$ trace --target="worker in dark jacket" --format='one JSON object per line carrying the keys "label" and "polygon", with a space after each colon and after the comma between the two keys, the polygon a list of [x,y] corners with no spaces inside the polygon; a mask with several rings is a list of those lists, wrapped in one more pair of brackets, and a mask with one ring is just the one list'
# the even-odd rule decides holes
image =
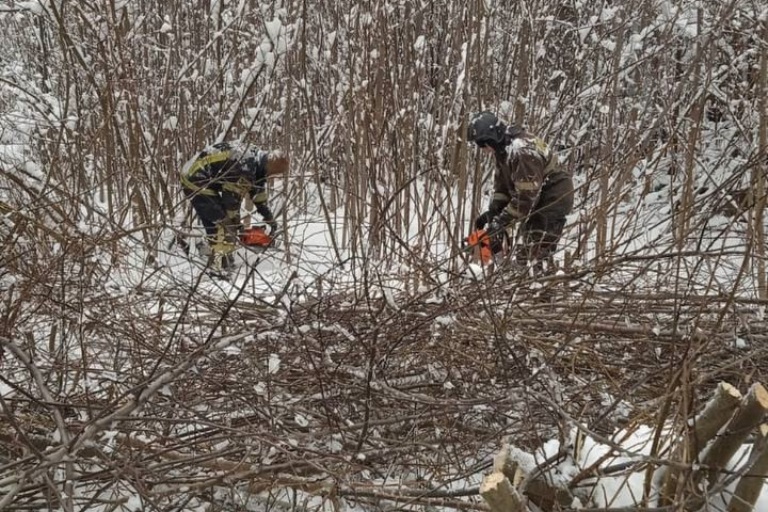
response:
{"label": "worker in dark jacket", "polygon": [[241,225],[240,213],[242,200],[247,196],[251,197],[257,211],[269,226],[272,234],[278,227],[268,203],[267,178],[287,172],[289,162],[281,150],[265,151],[225,142],[206,147],[185,165],[181,174],[181,183],[184,191],[206,231],[207,240],[211,250],[211,264],[214,270],[221,270],[231,264],[231,254],[235,249]]}
{"label": "worker in dark jacket", "polygon": [[497,235],[499,230],[512,230],[516,224],[520,224],[521,243],[516,247],[516,263],[522,266],[530,264],[537,272],[543,271],[546,263],[549,272],[554,270],[553,257],[566,222],[566,216],[572,211],[574,190],[571,174],[560,168],[558,160],[545,142],[516,126],[504,123],[493,113],[486,111],[472,115],[468,126],[467,139],[495,157],[494,193],[487,210],[475,220],[475,229],[482,229],[489,224],[489,235]]}

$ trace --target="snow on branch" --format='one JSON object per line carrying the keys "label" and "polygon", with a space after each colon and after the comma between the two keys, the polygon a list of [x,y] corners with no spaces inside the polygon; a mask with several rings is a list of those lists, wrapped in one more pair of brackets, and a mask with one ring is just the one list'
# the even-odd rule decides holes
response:
{"label": "snow on branch", "polygon": [[[609,440],[590,437],[562,446],[550,442],[531,455],[511,445],[505,445],[495,458],[492,472],[484,478],[479,492],[493,512],[526,512],[597,508],[603,511],[680,510],[703,512],[726,510],[730,512],[748,512],[768,508],[768,493],[763,492],[763,484],[768,473],[768,424],[763,423],[768,407],[768,392],[762,384],[755,383],[744,398],[731,384],[721,382],[700,414],[687,423],[685,432],[672,436],[670,426],[644,427],[618,432]],[[665,441],[654,451],[654,440],[663,435]],[[661,459],[652,453],[669,454],[667,459]],[[577,425],[575,429],[582,434],[589,430]],[[586,471],[590,476],[582,478]]]}

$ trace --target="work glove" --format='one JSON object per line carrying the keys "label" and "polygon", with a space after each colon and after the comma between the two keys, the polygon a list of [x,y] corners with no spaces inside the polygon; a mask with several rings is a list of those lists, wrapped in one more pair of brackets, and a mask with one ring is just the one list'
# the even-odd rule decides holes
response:
{"label": "work glove", "polygon": [[493,218],[493,214],[489,211],[485,211],[475,219],[475,229],[480,230],[484,228],[491,220]]}
{"label": "work glove", "polygon": [[505,210],[497,216],[495,218],[496,222],[501,226],[505,228],[511,224],[514,220],[511,214]]}
{"label": "work glove", "polygon": [[506,212],[502,212],[502,213],[492,218],[488,224],[487,233],[490,239],[490,247],[494,254],[503,251],[506,240],[507,232],[507,227],[513,220],[512,216]]}

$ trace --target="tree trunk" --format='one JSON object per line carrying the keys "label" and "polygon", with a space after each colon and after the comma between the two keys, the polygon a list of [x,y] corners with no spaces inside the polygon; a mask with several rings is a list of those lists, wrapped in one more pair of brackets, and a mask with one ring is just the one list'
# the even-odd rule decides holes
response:
{"label": "tree trunk", "polygon": [[764,482],[768,476],[768,424],[764,424],[760,426],[757,440],[753,446],[750,458],[757,454],[752,463],[746,470],[740,480],[732,497],[728,507],[728,512],[753,512],[755,503],[762,490]]}
{"label": "tree trunk", "polygon": [[[758,97],[759,115],[759,152],[761,156],[753,169],[752,179],[756,200],[753,210],[753,216],[755,255],[757,270],[758,293],[760,299],[768,299],[768,284],[766,280],[766,262],[764,215],[766,200],[766,182],[768,143],[768,52],[763,51],[760,62],[760,93]],[[768,37],[768,21],[762,20],[763,41]]]}
{"label": "tree trunk", "polygon": [[492,512],[523,512],[525,509],[522,498],[503,473],[499,472],[494,472],[484,478],[480,488],[480,494],[489,506]]}
{"label": "tree trunk", "polygon": [[[742,399],[741,393],[733,386],[724,382],[720,382],[712,398],[693,422],[693,430],[687,439],[677,445],[669,458],[671,461],[688,463],[695,459],[700,450],[710,441],[730,418]],[[668,466],[663,471],[661,479],[663,483],[661,495],[661,506],[669,505],[675,502],[675,497],[679,494],[680,486],[684,484],[686,479],[681,469]]]}
{"label": "tree trunk", "polygon": [[702,465],[708,468],[706,476],[710,486],[716,482],[721,474],[721,470],[725,468],[732,457],[754,429],[761,424],[768,409],[768,390],[759,383],[754,383],[744,400],[742,406],[735,416],[727,426],[713,442],[711,446],[702,459]]}

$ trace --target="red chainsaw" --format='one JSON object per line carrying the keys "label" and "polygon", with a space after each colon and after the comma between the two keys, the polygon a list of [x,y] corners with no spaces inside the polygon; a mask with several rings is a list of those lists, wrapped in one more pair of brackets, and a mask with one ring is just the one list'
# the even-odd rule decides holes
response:
{"label": "red chainsaw", "polygon": [[253,226],[246,229],[240,234],[240,240],[243,245],[250,247],[261,247],[265,248],[271,246],[274,241],[274,237],[269,232],[268,234],[265,225],[256,225],[258,226]]}

